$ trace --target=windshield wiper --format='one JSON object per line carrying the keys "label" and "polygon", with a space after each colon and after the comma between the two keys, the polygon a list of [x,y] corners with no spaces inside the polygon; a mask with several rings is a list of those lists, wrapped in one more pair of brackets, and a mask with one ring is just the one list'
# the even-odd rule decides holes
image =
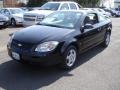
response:
{"label": "windshield wiper", "polygon": [[56,25],[52,24],[49,24],[39,23],[36,25],[41,25],[54,27],[65,28],[66,28],[68,27]]}
{"label": "windshield wiper", "polygon": [[48,9],[46,8],[47,9],[41,8],[39,8],[39,10],[50,10],[52,9]]}

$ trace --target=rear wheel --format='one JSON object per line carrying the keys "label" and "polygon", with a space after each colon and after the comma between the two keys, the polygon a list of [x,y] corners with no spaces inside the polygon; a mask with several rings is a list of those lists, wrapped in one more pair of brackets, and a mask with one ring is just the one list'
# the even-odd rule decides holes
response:
{"label": "rear wheel", "polygon": [[109,45],[110,41],[110,32],[106,32],[104,39],[104,43],[103,41],[102,46],[107,47]]}
{"label": "rear wheel", "polygon": [[64,69],[70,69],[74,66],[77,59],[77,50],[75,46],[69,46],[64,54],[64,59],[62,63],[61,62],[61,67]]}

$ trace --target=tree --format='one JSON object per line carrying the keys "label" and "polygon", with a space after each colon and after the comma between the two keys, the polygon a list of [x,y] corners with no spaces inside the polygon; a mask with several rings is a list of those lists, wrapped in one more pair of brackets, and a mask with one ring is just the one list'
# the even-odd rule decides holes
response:
{"label": "tree", "polygon": [[43,5],[46,1],[47,3],[47,0],[29,0],[27,4],[28,7],[35,7]]}
{"label": "tree", "polygon": [[77,2],[84,7],[94,7],[98,6],[100,0],[73,0]]}

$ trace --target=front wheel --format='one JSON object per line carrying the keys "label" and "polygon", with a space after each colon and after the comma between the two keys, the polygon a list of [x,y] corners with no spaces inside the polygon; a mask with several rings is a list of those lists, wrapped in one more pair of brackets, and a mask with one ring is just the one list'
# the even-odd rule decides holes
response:
{"label": "front wheel", "polygon": [[105,34],[104,41],[102,44],[105,48],[106,47],[109,45],[110,41],[110,33],[108,32]]}
{"label": "front wheel", "polygon": [[16,23],[15,19],[11,19],[11,24],[12,26],[16,26]]}
{"label": "front wheel", "polygon": [[64,69],[70,69],[74,66],[77,59],[77,50],[75,46],[69,46],[64,54],[64,59],[60,66]]}

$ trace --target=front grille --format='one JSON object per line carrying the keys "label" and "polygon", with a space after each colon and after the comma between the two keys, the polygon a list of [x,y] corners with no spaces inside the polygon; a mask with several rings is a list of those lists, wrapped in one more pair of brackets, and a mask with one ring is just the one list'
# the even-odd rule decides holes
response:
{"label": "front grille", "polygon": [[34,15],[24,15],[24,20],[27,21],[35,21],[36,20],[36,16]]}
{"label": "front grille", "polygon": [[[16,40],[13,40],[11,46],[11,48],[23,50],[31,50],[33,46],[33,44],[26,43],[20,42]],[[20,43],[22,46],[19,46]]]}
{"label": "front grille", "polygon": [[35,19],[29,18],[24,18],[25,21],[35,21]]}

